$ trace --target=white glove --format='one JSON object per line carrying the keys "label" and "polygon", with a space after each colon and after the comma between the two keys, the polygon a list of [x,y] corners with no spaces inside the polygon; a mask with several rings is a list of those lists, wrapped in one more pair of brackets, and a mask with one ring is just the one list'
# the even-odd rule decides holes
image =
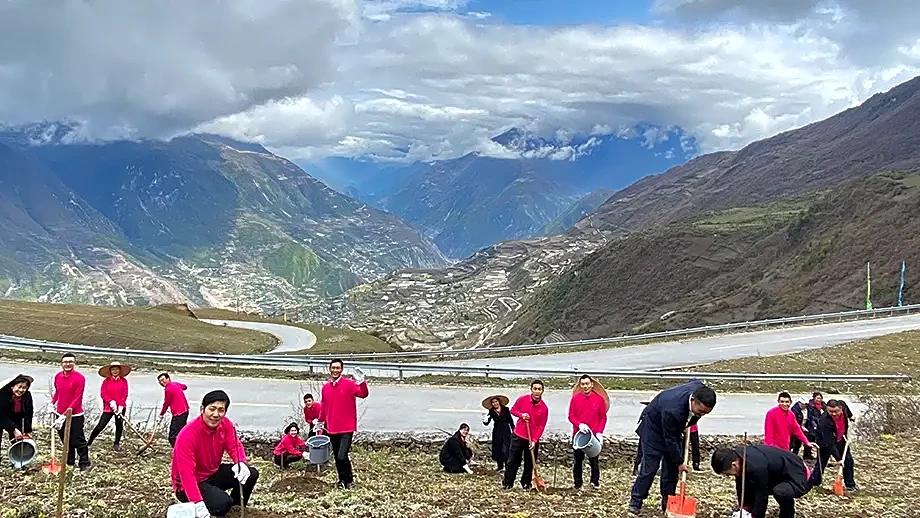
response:
{"label": "white glove", "polygon": [[463,468],[467,473],[471,474],[473,473],[469,465],[467,464],[465,464]]}
{"label": "white glove", "polygon": [[58,430],[61,430],[66,420],[66,416],[64,415],[59,415],[55,420],[53,423],[53,427]]}
{"label": "white glove", "polygon": [[302,453],[302,457],[304,460],[308,460],[309,456],[309,452],[306,451]]}
{"label": "white glove", "polygon": [[732,518],[752,518],[752,515],[747,510],[741,509],[743,510],[736,511],[732,514]]}
{"label": "white glove", "polygon": [[590,428],[584,423],[580,423],[578,426],[580,432],[589,433],[591,432]]}
{"label": "white glove", "polygon": [[359,384],[363,383],[365,380],[365,375],[363,371],[360,367],[355,367],[354,381]]}
{"label": "white glove", "polygon": [[117,406],[115,401],[113,400],[109,402],[109,406],[111,409],[111,410],[115,411]]}
{"label": "white glove", "polygon": [[317,422],[316,426],[316,429],[321,430],[325,430],[325,423],[323,422]]}
{"label": "white glove", "polygon": [[595,436],[599,442],[603,443],[604,436],[603,433],[596,433]]}
{"label": "white glove", "polygon": [[318,419],[319,418],[316,418],[312,420],[312,425],[317,426],[319,422]]}
{"label": "white glove", "polygon": [[207,508],[205,503],[203,501],[195,504],[195,518],[210,518],[210,514]]}
{"label": "white glove", "polygon": [[248,467],[245,463],[236,463],[231,469],[235,477],[241,484],[245,484],[248,479],[250,475],[250,471]]}

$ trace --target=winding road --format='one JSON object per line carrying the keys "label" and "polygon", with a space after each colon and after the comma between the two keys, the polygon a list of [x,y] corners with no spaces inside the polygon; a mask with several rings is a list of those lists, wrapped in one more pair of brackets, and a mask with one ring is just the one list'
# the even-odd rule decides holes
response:
{"label": "winding road", "polygon": [[312,332],[303,328],[282,324],[258,322],[229,320],[201,319],[201,321],[209,324],[240,328],[258,331],[276,336],[280,344],[269,353],[285,353],[308,350],[316,344],[317,338]]}

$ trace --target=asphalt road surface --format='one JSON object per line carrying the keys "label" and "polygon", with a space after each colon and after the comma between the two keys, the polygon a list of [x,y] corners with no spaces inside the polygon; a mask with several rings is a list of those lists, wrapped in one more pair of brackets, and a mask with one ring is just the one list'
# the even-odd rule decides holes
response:
{"label": "asphalt road surface", "polygon": [[308,330],[299,327],[280,324],[259,322],[225,320],[209,319],[202,319],[203,322],[215,325],[226,325],[229,327],[234,327],[259,331],[273,335],[277,337],[279,341],[279,345],[270,353],[283,353],[306,350],[312,348],[316,343],[317,338],[313,333]]}
{"label": "asphalt road surface", "polygon": [[[469,423],[473,431],[490,431],[481,422],[483,410],[480,405],[482,398],[495,393],[503,393],[513,400],[525,392],[520,387],[509,390],[470,388],[447,388],[385,385],[370,377],[369,382],[370,397],[359,403],[359,430],[389,432],[434,432],[440,429],[453,431],[463,422]],[[218,388],[227,391],[232,401],[228,415],[241,430],[256,432],[279,432],[300,409],[303,393],[310,392],[318,396],[321,385],[317,382],[174,375],[173,379],[188,385],[187,395],[194,415],[204,394]],[[763,419],[766,411],[775,404],[775,395],[737,394],[720,394],[715,411],[700,422],[702,433],[717,434],[763,433]],[[610,391],[611,404],[606,431],[607,435],[632,436],[642,406],[640,402],[653,396],[654,392],[624,392]],[[163,389],[157,384],[155,372],[134,371],[129,376],[129,404],[134,422],[147,420],[150,408],[162,405]],[[32,389],[37,412],[47,404],[52,377],[59,369],[49,366],[21,365],[2,363],[0,367],[0,379],[7,379],[22,371],[36,378]],[[566,413],[571,390],[553,390],[546,393],[545,399],[550,409],[548,432],[571,432]],[[78,357],[78,369],[88,378],[84,400],[87,407],[100,408],[99,389],[102,379],[95,371],[97,367],[80,365]],[[853,404],[856,413],[864,411],[862,406]]]}

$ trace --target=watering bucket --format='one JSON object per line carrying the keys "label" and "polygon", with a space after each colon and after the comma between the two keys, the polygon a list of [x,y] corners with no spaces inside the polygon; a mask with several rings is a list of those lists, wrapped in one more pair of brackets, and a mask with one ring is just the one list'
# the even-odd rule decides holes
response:
{"label": "watering bucket", "polygon": [[309,438],[307,441],[309,448],[309,460],[311,464],[326,464],[330,459],[331,441],[328,436],[322,435],[317,435]]}
{"label": "watering bucket", "polygon": [[14,468],[18,469],[27,465],[33,461],[37,454],[37,447],[35,442],[31,439],[25,439],[12,443],[8,450],[8,457]]}
{"label": "watering bucket", "polygon": [[572,445],[575,450],[583,450],[586,456],[590,458],[594,458],[600,454],[602,446],[601,442],[597,438],[593,433],[578,431],[573,437]]}

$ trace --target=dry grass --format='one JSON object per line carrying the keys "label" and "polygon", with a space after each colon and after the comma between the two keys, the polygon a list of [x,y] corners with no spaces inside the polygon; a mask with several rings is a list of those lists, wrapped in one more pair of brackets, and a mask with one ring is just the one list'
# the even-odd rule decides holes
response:
{"label": "dry grass", "polygon": [[[261,475],[246,515],[251,518],[339,517],[422,518],[478,518],[597,517],[624,516],[631,480],[629,459],[603,464],[601,491],[572,491],[569,466],[540,463],[541,474],[551,487],[544,495],[519,489],[501,491],[498,475],[484,467],[472,475],[448,475],[440,472],[436,455],[393,449],[374,451],[356,450],[353,455],[357,481],[356,489],[347,491],[332,489],[335,479],[334,469],[318,473],[293,469],[283,473],[272,464],[259,458],[254,461]],[[65,517],[121,518],[163,517],[167,506],[173,502],[169,486],[169,456],[161,451],[139,459],[131,453],[139,441],[132,437],[131,447],[118,454],[97,447],[91,454],[95,467],[91,473],[73,472],[65,494]],[[909,472],[920,460],[920,439],[899,436],[874,442],[860,441],[854,445],[857,479],[862,492],[841,498],[815,490],[797,503],[799,515],[813,518],[902,518],[915,515],[912,500],[904,496],[920,492],[920,481]],[[24,471],[11,472],[7,465],[0,469],[0,499],[3,503],[1,518],[39,518],[53,515],[56,478],[40,473],[40,466],[47,460],[46,433],[39,433],[41,457]],[[698,518],[722,517],[734,505],[734,482],[707,471],[690,475],[690,493],[700,501]],[[651,496],[643,516],[655,516],[656,496]],[[236,510],[229,516],[240,516]]]}
{"label": "dry grass", "polygon": [[81,305],[50,304],[4,300],[0,304],[0,333],[21,337],[104,347],[202,353],[246,354],[267,352],[277,346],[277,339],[270,335],[254,331],[216,326],[201,322],[186,312],[170,306],[157,306],[146,308],[121,308]]}
{"label": "dry grass", "polygon": [[398,347],[389,344],[378,338],[368,334],[348,329],[312,324],[284,321],[283,319],[267,317],[259,314],[242,312],[238,313],[231,310],[212,308],[194,309],[194,313],[200,318],[209,319],[238,320],[275,323],[295,326],[311,331],[317,338],[317,344],[307,351],[293,352],[289,354],[339,354],[392,352],[397,351]]}

